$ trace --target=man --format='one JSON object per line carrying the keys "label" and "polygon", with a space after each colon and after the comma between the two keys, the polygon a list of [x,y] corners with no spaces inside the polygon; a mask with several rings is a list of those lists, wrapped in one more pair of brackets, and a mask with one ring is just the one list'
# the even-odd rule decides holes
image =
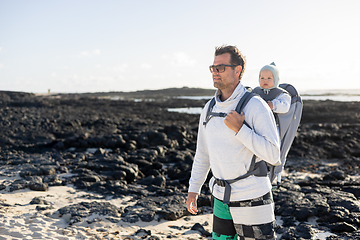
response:
{"label": "man", "polygon": [[[271,190],[272,186],[267,176],[259,177],[252,175],[231,184],[230,197],[224,201],[225,187],[219,185],[217,180],[227,180],[234,179],[247,173],[250,167],[254,153],[257,161],[263,160],[273,165],[278,165],[280,156],[280,143],[274,118],[272,113],[266,102],[257,96],[252,97],[239,115],[234,109],[247,90],[240,82],[246,65],[245,58],[235,46],[222,46],[216,48],[214,61],[211,69],[214,87],[218,89],[215,94],[216,103],[211,111],[218,113],[222,112],[228,114],[224,117],[213,117],[204,125],[205,119],[210,100],[205,106],[200,117],[196,154],[195,154],[189,186],[187,202],[188,211],[193,214],[197,214],[197,198],[210,169],[214,175],[209,184],[214,197],[213,222],[213,239],[271,239],[275,239],[274,227],[275,219]],[[244,120],[248,125],[244,124]]]}

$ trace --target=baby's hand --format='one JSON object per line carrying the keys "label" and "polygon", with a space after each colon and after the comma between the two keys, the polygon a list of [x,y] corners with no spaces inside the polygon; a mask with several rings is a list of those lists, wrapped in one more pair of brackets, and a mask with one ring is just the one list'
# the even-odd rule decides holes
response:
{"label": "baby's hand", "polygon": [[269,106],[272,111],[273,109],[273,103],[271,101],[267,101],[267,103]]}

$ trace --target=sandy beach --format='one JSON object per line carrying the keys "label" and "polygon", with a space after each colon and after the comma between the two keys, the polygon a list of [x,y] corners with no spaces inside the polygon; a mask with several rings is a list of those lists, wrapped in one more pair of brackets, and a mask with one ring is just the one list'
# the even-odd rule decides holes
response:
{"label": "sandy beach", "polygon": [[[81,202],[87,201],[108,202],[120,208],[123,208],[132,204],[131,197],[127,197],[120,199],[105,199],[99,195],[74,189],[72,186],[55,186],[44,192],[25,190],[20,190],[13,193],[0,192],[0,239],[8,240],[13,239],[101,239],[147,239],[147,235],[157,236],[160,239],[167,239],[168,237],[182,239],[210,239],[203,236],[197,231],[191,230],[195,223],[201,223],[207,231],[211,231],[212,213],[185,217],[175,221],[170,221],[162,220],[158,221],[130,223],[121,221],[115,223],[106,219],[106,215],[93,214],[80,223],[70,224],[70,216],[61,214],[53,210],[69,205]],[[48,204],[30,204],[35,197],[45,200]],[[50,207],[51,209],[40,212],[36,209],[37,206]],[[147,233],[151,230],[151,234]]]}
{"label": "sandy beach", "polygon": [[[94,214],[86,218],[82,222],[71,224],[70,218],[69,214],[61,215],[56,209],[66,206],[82,202],[107,202],[121,208],[133,205],[132,197],[117,198],[115,199],[110,197],[106,198],[98,194],[75,189],[74,186],[69,185],[67,186],[57,186],[51,187],[45,192],[26,190],[20,190],[13,193],[7,193],[6,190],[0,191],[0,239],[8,240],[23,239],[58,239],[62,240],[81,239],[125,239],[129,240],[152,239],[167,239],[171,238],[180,239],[213,239],[210,237],[205,237],[198,231],[190,229],[197,223],[202,225],[206,231],[211,232],[212,224],[212,218],[211,209],[209,208],[207,213],[186,216],[174,221],[169,221],[162,219],[149,222],[139,221],[135,223],[124,222],[120,218],[115,221],[106,215]],[[316,239],[326,239],[331,233],[317,228]],[[299,180],[313,175],[308,173],[296,173],[291,175]],[[38,198],[44,200],[41,204],[32,204],[33,198]],[[37,210],[37,207],[46,207],[50,209],[41,212]],[[0,177],[0,184],[4,179],[13,180],[17,178]],[[276,217],[277,224],[282,224],[282,217]],[[309,219],[309,224],[316,224],[316,218]],[[285,171],[283,173],[284,177],[290,177]],[[277,239],[282,239],[281,234],[277,234]],[[70,174],[65,174],[60,177],[66,177]]]}

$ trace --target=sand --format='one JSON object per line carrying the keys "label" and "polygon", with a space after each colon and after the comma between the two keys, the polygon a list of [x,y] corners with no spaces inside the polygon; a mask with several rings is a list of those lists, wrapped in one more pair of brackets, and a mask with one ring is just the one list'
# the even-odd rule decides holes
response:
{"label": "sand", "polygon": [[[175,221],[160,220],[160,221],[128,223],[122,221],[114,223],[104,218],[108,216],[102,216],[94,214],[86,218],[85,221],[69,225],[70,215],[60,215],[57,210],[62,207],[86,201],[96,201],[101,202],[106,201],[118,207],[125,207],[133,204],[130,197],[126,197],[121,199],[104,199],[99,195],[77,190],[70,185],[66,186],[51,186],[47,192],[33,191],[28,189],[11,192],[4,190],[0,191],[0,240],[17,239],[124,239],[144,239],[145,232],[150,230],[152,236],[156,236],[162,239],[166,239],[170,234],[173,238],[184,239],[206,239],[197,231],[190,230],[195,223],[205,224],[204,228],[208,231],[211,231],[211,227],[212,217],[211,213],[207,214],[185,217]],[[52,206],[53,209],[42,211],[35,210],[38,205],[30,203],[34,197],[40,197],[48,202],[51,205],[39,205],[42,206]],[[134,235],[136,232],[141,229],[147,230]],[[10,178],[0,177],[0,182]]]}
{"label": "sand", "polygon": [[[70,185],[65,186],[57,186],[49,187],[47,192],[33,191],[28,189],[9,192],[5,189],[0,192],[0,240],[31,239],[110,239],[126,239],[130,240],[143,239],[148,239],[146,232],[151,230],[151,236],[156,236],[160,239],[169,239],[170,237],[174,239],[212,239],[204,237],[197,231],[190,230],[195,223],[199,223],[204,226],[205,230],[211,232],[212,224],[212,216],[211,212],[199,215],[193,215],[181,218],[175,221],[168,221],[164,220],[148,222],[139,221],[135,223],[131,223],[120,221],[116,223],[107,220],[105,216],[94,214],[86,218],[82,222],[70,224],[70,215],[68,214],[61,216],[57,210],[65,206],[87,201],[108,202],[120,208],[134,204],[130,197],[120,198],[115,199],[109,198],[105,199],[99,195],[75,189]],[[29,204],[34,197],[39,197],[47,201],[50,205],[45,205]],[[331,234],[324,231],[319,231],[317,235],[317,239],[324,239]],[[36,210],[36,206],[51,206],[52,209],[41,211]],[[0,177],[0,183],[5,180],[10,180],[10,177]],[[305,174],[296,173],[298,178],[305,177]],[[281,218],[277,217],[276,220],[278,224],[282,223]],[[311,224],[316,225],[315,218]],[[65,174],[61,177],[65,177],[69,174]],[[15,179],[20,177],[12,177]],[[281,239],[280,235],[277,239]]]}

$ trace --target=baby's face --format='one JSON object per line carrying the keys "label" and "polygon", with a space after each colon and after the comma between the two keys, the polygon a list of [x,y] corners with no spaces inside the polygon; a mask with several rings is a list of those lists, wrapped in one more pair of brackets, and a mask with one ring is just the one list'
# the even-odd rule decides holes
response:
{"label": "baby's face", "polygon": [[266,89],[272,88],[274,85],[274,78],[272,72],[269,70],[265,69],[260,72],[259,83],[261,88]]}

